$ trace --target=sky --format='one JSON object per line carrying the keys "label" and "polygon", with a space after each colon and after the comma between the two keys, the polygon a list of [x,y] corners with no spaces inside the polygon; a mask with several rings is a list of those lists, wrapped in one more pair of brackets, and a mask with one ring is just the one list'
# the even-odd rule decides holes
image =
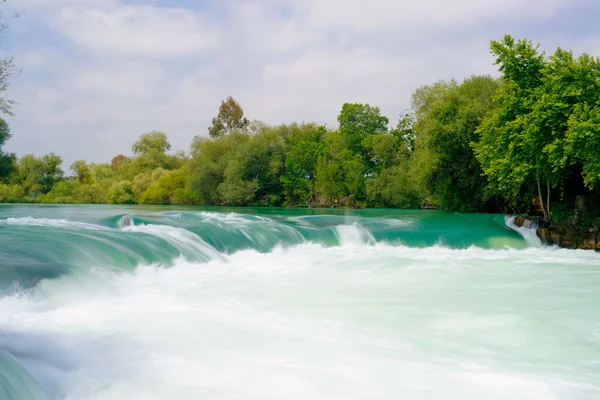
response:
{"label": "sky", "polygon": [[507,34],[539,42],[549,53],[560,47],[600,56],[600,3],[596,0],[171,0],[10,0],[1,6],[9,29],[3,32],[1,51],[13,57],[21,74],[12,83],[7,94],[18,102],[9,121],[13,137],[5,147],[5,151],[39,156],[53,151],[63,157],[65,170],[76,159],[107,163],[116,154],[131,154],[131,145],[142,133],[157,130],[167,133],[174,150],[187,151],[194,135],[207,136],[212,117],[216,116],[221,101],[231,94],[242,106],[247,117],[274,125],[296,121],[316,122],[335,127],[337,115],[345,102],[358,102],[378,106],[393,124],[410,105],[410,95],[417,87],[443,79],[462,79],[474,74],[498,74],[488,43]]}

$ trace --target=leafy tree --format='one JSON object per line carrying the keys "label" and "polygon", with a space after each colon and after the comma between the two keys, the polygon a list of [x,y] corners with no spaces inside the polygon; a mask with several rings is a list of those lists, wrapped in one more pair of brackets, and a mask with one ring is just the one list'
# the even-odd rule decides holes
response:
{"label": "leafy tree", "polygon": [[549,219],[549,215],[544,206],[541,184],[542,180],[547,179],[549,184],[550,165],[542,150],[547,142],[547,138],[539,128],[534,126],[535,117],[532,113],[535,103],[535,92],[543,81],[544,55],[538,52],[539,45],[535,46],[528,40],[516,41],[507,34],[502,41],[492,41],[491,48],[492,52],[497,58],[496,63],[503,74],[502,83],[496,97],[497,107],[484,118],[478,130],[481,136],[480,142],[474,145],[476,154],[492,187],[514,204],[522,197],[522,188],[536,184],[544,218]]}
{"label": "leafy tree", "polygon": [[356,153],[361,154],[368,164],[368,155],[364,145],[365,139],[371,135],[375,135],[382,132],[386,132],[389,122],[388,118],[380,115],[380,109],[377,107],[372,107],[367,104],[359,104],[345,103],[338,117],[339,127],[339,131],[342,135],[349,150]]}
{"label": "leafy tree", "polygon": [[7,140],[11,138],[10,130],[8,124],[4,119],[0,119],[0,180],[6,178],[13,171],[15,167],[16,157],[14,154],[8,154],[3,152],[2,149]]}
{"label": "leafy tree", "polygon": [[198,200],[200,204],[215,205],[220,204],[220,200],[217,188],[225,180],[225,172],[236,150],[250,140],[251,136],[241,131],[235,131],[230,134],[213,139],[200,137],[195,137],[191,149],[191,159],[186,165],[188,181],[187,185],[189,189]]}
{"label": "leafy tree", "polygon": [[415,209],[421,206],[422,197],[418,189],[411,178],[406,164],[399,164],[383,170],[374,175],[374,177],[366,182],[366,187],[367,197],[371,205],[378,207],[405,208],[410,208]]}
{"label": "leafy tree", "polygon": [[100,186],[96,184],[83,184],[76,187],[73,191],[73,203],[78,204],[102,204],[106,203],[106,198],[104,192]]}
{"label": "leafy tree", "polygon": [[111,166],[113,169],[117,169],[125,163],[129,161],[129,158],[123,155],[123,154],[119,154],[111,159]]}
{"label": "leafy tree", "polygon": [[[7,115],[12,115],[12,107],[15,103],[15,101],[9,98],[6,93],[10,85],[11,80],[17,73],[14,66],[14,60],[12,56],[2,56],[0,59],[0,112]],[[7,27],[5,23],[0,23],[0,32],[4,31]],[[0,11],[0,20],[3,19],[4,15],[2,11]],[[0,0],[0,4],[5,3],[7,0]]]}
{"label": "leafy tree", "polygon": [[88,183],[92,183],[92,177],[90,169],[86,161],[82,160],[78,160],[71,164],[70,168],[75,174],[77,181],[81,184]]}
{"label": "leafy tree", "polygon": [[73,193],[78,184],[75,180],[64,180],[55,184],[52,188],[52,190],[44,195],[40,196],[39,201],[42,203],[55,203],[64,204],[73,203]]}
{"label": "leafy tree", "polygon": [[345,138],[342,133],[338,131],[327,133],[327,135],[324,139],[325,143],[325,151],[319,157],[317,163],[315,177],[315,191],[320,199],[320,203],[324,205],[349,206],[357,206],[361,204],[365,197],[365,167],[362,156],[355,153],[347,147]]}
{"label": "leafy tree", "polygon": [[[152,152],[163,153],[163,154],[170,150],[171,146],[169,142],[165,133],[158,131],[154,131],[142,134],[136,142],[132,145],[132,150],[135,155],[144,155],[148,154]],[[120,161],[124,159],[121,157],[117,156]]]}
{"label": "leafy tree", "polygon": [[222,101],[219,110],[218,116],[212,119],[212,126],[208,128],[210,137],[217,138],[227,134],[236,129],[243,129],[250,123],[244,116],[243,110],[239,103],[234,100],[230,95],[226,100]]}
{"label": "leafy tree", "polygon": [[108,191],[106,198],[109,204],[135,204],[135,195],[133,191],[131,181],[124,181],[114,182]]}
{"label": "leafy tree", "polygon": [[[588,151],[594,151],[584,138],[591,138],[594,133],[583,130],[593,127],[593,110],[600,100],[600,64],[598,59],[585,54],[575,59],[571,52],[559,48],[547,60],[529,40],[517,41],[507,35],[502,42],[492,42],[492,52],[497,55],[503,83],[496,99],[498,107],[484,119],[480,128],[482,139],[479,145],[475,145],[477,156],[491,182],[505,197],[514,201],[522,196],[524,188],[532,192],[537,191],[538,202],[546,220],[552,219],[550,206],[553,188],[562,187],[573,172],[571,165],[581,163],[586,176],[585,181],[589,186],[589,173],[594,157],[589,158]],[[573,146],[576,142],[581,146]],[[581,179],[576,175],[573,179]]]}
{"label": "leafy tree", "polygon": [[494,106],[492,99],[498,87],[498,81],[488,76],[472,76],[460,84],[454,81],[443,82],[420,88],[415,94],[413,101],[420,138],[416,145],[418,149],[424,147],[431,156],[427,165],[427,172],[422,178],[427,190],[443,209],[466,212],[480,211],[484,209],[489,196],[486,190],[488,183],[470,144],[479,142],[478,127],[482,119]]}
{"label": "leafy tree", "polygon": [[219,196],[221,205],[226,206],[247,206],[251,204],[260,186],[257,179],[251,180],[243,180],[239,178],[229,178],[220,184],[217,189]]}
{"label": "leafy tree", "polygon": [[25,191],[22,186],[14,184],[12,185],[0,184],[0,203],[15,203],[22,202],[25,196]]}
{"label": "leafy tree", "polygon": [[327,132],[325,127],[312,124],[306,124],[300,125],[294,124],[285,128],[288,132],[285,132],[288,152],[285,158],[284,171],[280,178],[280,180],[283,185],[287,204],[292,205],[300,205],[309,206],[316,201],[314,186],[317,162],[324,149],[323,137]]}
{"label": "leafy tree", "polygon": [[600,103],[593,106],[586,104],[581,104],[576,106],[575,110],[569,119],[569,128],[565,140],[566,153],[570,156],[572,162],[580,162],[583,166],[584,184],[590,189],[597,189],[597,185],[600,180]]}
{"label": "leafy tree", "polygon": [[173,205],[178,204],[193,204],[193,199],[190,192],[186,188],[186,180],[185,171],[182,167],[181,169],[170,171],[163,174],[153,183],[152,183],[142,195],[140,199],[141,204]]}

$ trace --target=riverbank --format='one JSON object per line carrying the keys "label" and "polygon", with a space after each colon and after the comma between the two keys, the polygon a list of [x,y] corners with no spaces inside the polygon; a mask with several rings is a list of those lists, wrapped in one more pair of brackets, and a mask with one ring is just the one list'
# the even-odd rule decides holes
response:
{"label": "riverbank", "polygon": [[541,218],[535,217],[516,216],[514,222],[517,227],[528,227],[536,226],[536,233],[543,243],[549,245],[555,245],[563,248],[593,250],[600,251],[600,234],[595,230],[591,230],[585,231],[576,226],[564,224],[546,223]]}

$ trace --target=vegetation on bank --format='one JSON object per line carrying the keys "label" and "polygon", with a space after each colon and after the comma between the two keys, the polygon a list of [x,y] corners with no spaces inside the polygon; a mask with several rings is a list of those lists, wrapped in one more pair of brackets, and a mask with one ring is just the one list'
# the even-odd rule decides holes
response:
{"label": "vegetation on bank", "polygon": [[[600,208],[600,59],[585,54],[575,58],[572,52],[559,49],[549,57],[528,40],[516,40],[507,35],[501,40],[491,42],[491,49],[502,77],[472,76],[462,81],[441,81],[418,88],[412,96],[411,108],[402,114],[395,125],[375,107],[367,104],[344,104],[338,116],[338,127],[330,128],[312,123],[297,123],[275,126],[246,119],[242,107],[231,97],[223,101],[207,136],[196,136],[188,153],[173,153],[166,134],[162,132],[143,133],[132,147],[132,156],[116,155],[110,162],[101,164],[77,161],[70,166],[72,176],[66,177],[59,156],[52,153],[41,157],[26,155],[20,158],[2,152],[2,146],[11,136],[5,121],[0,122],[0,202],[147,204],[166,204],[260,206],[435,208],[463,212],[501,211],[542,214],[547,221],[551,219],[596,226]],[[584,206],[574,215],[576,196],[584,196]],[[10,112],[10,104],[2,104],[0,108]]]}

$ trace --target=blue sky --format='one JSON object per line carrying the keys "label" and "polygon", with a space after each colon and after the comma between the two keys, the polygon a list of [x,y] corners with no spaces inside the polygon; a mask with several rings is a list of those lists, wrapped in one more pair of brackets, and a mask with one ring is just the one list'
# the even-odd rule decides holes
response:
{"label": "blue sky", "polygon": [[488,51],[489,41],[507,33],[539,42],[551,52],[558,46],[600,56],[600,27],[597,23],[600,2],[589,0],[515,0],[493,1],[469,0],[298,0],[11,0],[2,6],[6,16],[18,11],[21,17],[8,20],[10,27],[4,34],[3,51],[13,55],[22,75],[12,83],[9,94],[19,102],[14,117],[8,118],[14,136],[5,148],[20,155],[54,152],[65,158],[65,168],[76,159],[105,163],[118,153],[130,154],[131,145],[141,133],[153,130],[165,130],[175,150],[187,150],[194,135],[205,135],[222,99],[231,94],[241,103],[248,117],[272,124],[296,121],[314,121],[334,126],[343,102],[361,102],[379,106],[392,121],[409,106],[411,92],[418,87],[439,79],[462,78],[472,74],[497,73]]}

